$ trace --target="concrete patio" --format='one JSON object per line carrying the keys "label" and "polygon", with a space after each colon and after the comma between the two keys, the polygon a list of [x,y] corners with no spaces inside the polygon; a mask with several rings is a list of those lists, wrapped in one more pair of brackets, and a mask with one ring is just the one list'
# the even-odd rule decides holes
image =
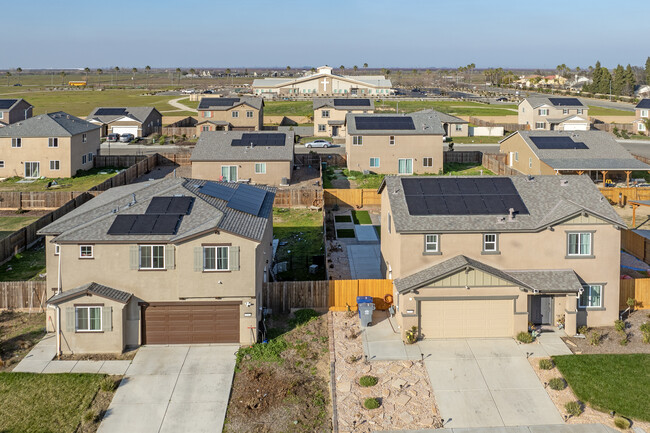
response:
{"label": "concrete patio", "polygon": [[[380,247],[378,243],[365,245],[347,245],[347,250],[351,275],[351,279],[379,279],[383,278],[380,266]],[[374,231],[373,226],[369,226]]]}

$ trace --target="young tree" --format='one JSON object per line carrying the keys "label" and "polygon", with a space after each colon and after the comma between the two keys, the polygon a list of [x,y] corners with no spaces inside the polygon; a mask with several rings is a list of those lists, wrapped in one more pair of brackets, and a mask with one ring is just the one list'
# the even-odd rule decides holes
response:
{"label": "young tree", "polygon": [[66,72],[65,71],[61,71],[59,75],[60,75],[62,79],[61,83],[62,87],[64,85],[64,81],[66,74]]}
{"label": "young tree", "polygon": [[136,67],[133,67],[132,70],[132,82],[134,89],[135,87],[135,75],[136,75],[138,71]]}
{"label": "young tree", "polygon": [[84,69],[85,77],[86,85],[88,82],[88,75],[90,71],[90,68],[89,67],[85,67]]}
{"label": "young tree", "polygon": [[9,79],[12,75],[8,70],[5,74],[5,75],[7,79],[7,86],[9,86]]}
{"label": "young tree", "polygon": [[23,71],[21,67],[18,67],[16,70],[16,71],[18,75],[18,83],[20,83],[20,76],[22,72]]}
{"label": "young tree", "polygon": [[146,78],[146,83],[148,89],[149,87],[149,75],[151,68],[148,64],[145,68]]}

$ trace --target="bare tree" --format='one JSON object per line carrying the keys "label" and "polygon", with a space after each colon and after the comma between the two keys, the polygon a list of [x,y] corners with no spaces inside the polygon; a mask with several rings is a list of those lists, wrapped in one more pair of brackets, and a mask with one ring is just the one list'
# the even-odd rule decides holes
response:
{"label": "bare tree", "polygon": [[5,74],[5,75],[7,79],[7,86],[9,86],[9,79],[12,75],[8,70]]}

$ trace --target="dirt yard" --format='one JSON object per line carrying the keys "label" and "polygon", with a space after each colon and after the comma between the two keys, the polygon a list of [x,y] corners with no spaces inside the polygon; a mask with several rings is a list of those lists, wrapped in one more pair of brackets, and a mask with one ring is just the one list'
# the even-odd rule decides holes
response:
{"label": "dirt yard", "polygon": [[612,207],[625,222],[629,228],[647,229],[650,230],[650,207],[646,206],[639,206],[636,211],[636,217],[635,226],[632,226],[632,215],[633,215],[631,206],[627,205],[622,208],[617,205],[613,205]]}
{"label": "dirt yard", "polygon": [[0,311],[0,371],[11,371],[23,358],[31,349],[45,334],[45,313],[22,313],[9,310]]}
{"label": "dirt yard", "polygon": [[332,432],[329,381],[329,343],[327,323],[327,314],[312,318],[312,314],[302,314],[292,320],[282,316],[266,322],[270,329],[268,343],[260,343],[240,351],[224,428],[224,432],[233,433]]}
{"label": "dirt yard", "polygon": [[[625,346],[620,343],[623,338],[622,333],[617,332],[614,326],[606,327],[590,328],[585,338],[567,337],[563,338],[574,354],[616,354],[639,353],[650,353],[650,344],[643,343],[643,338],[639,326],[646,322],[650,322],[650,310],[636,310],[630,314],[626,321],[626,331],[628,342]],[[601,336],[598,345],[592,345],[590,341],[590,337],[593,332],[598,332]]]}

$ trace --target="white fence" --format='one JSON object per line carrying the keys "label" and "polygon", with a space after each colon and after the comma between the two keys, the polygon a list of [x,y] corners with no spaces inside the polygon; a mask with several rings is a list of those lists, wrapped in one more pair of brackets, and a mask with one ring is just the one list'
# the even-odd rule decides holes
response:
{"label": "white fence", "polygon": [[489,127],[485,126],[475,127],[469,126],[469,136],[504,136],[504,127],[499,126],[497,127]]}

